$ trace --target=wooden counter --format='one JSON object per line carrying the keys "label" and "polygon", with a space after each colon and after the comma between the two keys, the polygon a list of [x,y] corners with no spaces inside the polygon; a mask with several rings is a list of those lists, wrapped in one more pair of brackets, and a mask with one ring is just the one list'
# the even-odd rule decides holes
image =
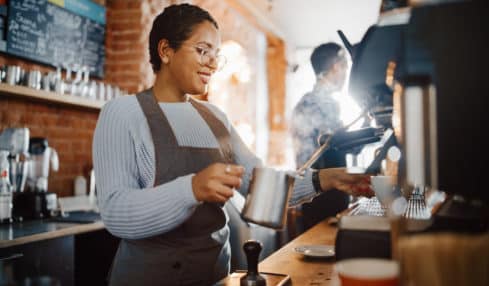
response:
{"label": "wooden counter", "polygon": [[330,259],[312,259],[306,258],[301,254],[294,251],[294,248],[303,245],[334,245],[337,229],[335,226],[331,226],[325,220],[307,231],[262,261],[259,265],[259,271],[263,272],[280,273],[287,274],[291,277],[292,285],[337,285],[335,276],[333,272],[333,266],[335,262],[334,258]]}
{"label": "wooden counter", "polygon": [[[327,221],[323,221],[296,238],[259,263],[259,271],[263,272],[285,274],[289,275],[291,279],[292,285],[334,286],[339,285],[338,279],[333,270],[335,261],[334,257],[330,259],[314,259],[306,258],[301,254],[294,251],[295,247],[306,245],[334,245],[337,229],[335,226],[329,225]],[[217,285],[239,285],[239,281],[238,274],[235,273],[230,275]]]}
{"label": "wooden counter", "polygon": [[45,220],[35,220],[19,223],[15,223],[7,225],[0,225],[0,249],[3,248],[29,243],[43,240],[56,238],[64,236],[73,235],[104,229],[104,225],[101,221],[93,223],[88,223],[84,224],[78,223],[57,222],[49,219]]}

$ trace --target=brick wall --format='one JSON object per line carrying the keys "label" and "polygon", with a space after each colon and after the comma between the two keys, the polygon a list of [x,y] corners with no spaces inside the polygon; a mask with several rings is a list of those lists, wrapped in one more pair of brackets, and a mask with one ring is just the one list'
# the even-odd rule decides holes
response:
{"label": "brick wall", "polygon": [[31,100],[11,97],[6,97],[0,94],[0,131],[7,127],[25,127],[29,128],[31,137],[46,137],[50,146],[56,149],[58,153],[60,162],[60,168],[58,173],[51,173],[49,180],[49,190],[55,192],[60,196],[67,196],[73,194],[73,181],[75,176],[82,174],[87,176],[91,166],[91,148],[93,132],[98,116],[98,110],[93,110],[69,107],[50,103],[32,102]]}
{"label": "brick wall", "polygon": [[149,62],[148,43],[148,37],[152,24],[153,20],[164,8],[173,2],[169,0],[160,1],[141,0],[137,1],[131,0],[113,0],[107,2],[107,25],[106,30],[107,34],[106,49],[106,69],[107,73],[105,81],[118,85],[132,94],[153,86],[154,76]]}

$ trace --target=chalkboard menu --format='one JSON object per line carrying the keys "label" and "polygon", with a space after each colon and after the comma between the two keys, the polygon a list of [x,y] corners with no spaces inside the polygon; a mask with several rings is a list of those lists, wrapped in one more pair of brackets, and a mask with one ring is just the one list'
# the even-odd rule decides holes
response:
{"label": "chalkboard menu", "polygon": [[80,65],[88,66],[92,74],[103,78],[104,72],[105,48],[104,44],[105,38],[105,8],[87,0],[10,0],[8,11],[7,46],[7,53],[54,66],[68,67],[69,66]]}

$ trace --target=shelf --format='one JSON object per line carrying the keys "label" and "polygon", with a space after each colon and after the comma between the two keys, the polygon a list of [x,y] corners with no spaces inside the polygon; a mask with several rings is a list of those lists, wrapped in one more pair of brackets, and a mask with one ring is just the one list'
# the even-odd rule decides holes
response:
{"label": "shelf", "polygon": [[100,110],[105,103],[105,101],[93,100],[71,95],[63,95],[48,91],[38,90],[23,86],[4,84],[6,83],[0,83],[0,96],[4,95],[37,100],[45,102],[52,102],[58,104],[76,106]]}

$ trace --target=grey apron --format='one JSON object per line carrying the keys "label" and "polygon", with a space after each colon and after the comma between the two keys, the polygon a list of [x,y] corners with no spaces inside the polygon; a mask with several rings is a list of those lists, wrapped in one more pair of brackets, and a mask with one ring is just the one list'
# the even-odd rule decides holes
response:
{"label": "grey apron", "polygon": [[[192,216],[174,230],[164,234],[144,239],[134,240],[122,239],[114,260],[110,276],[110,285],[210,285],[227,275],[227,269],[219,269],[216,263],[223,246],[211,237],[212,233],[223,228],[226,223],[226,217],[221,204],[209,203],[202,203],[195,210]],[[176,138],[166,117],[159,106],[153,95],[152,90],[148,90],[136,95],[138,101],[147,119],[154,144],[156,166],[154,186],[161,185],[178,177],[198,172],[214,162],[234,163],[230,142],[230,135],[224,125],[210,110],[200,103],[191,99],[191,103],[209,126],[220,145],[220,149],[208,148],[179,147]]]}

